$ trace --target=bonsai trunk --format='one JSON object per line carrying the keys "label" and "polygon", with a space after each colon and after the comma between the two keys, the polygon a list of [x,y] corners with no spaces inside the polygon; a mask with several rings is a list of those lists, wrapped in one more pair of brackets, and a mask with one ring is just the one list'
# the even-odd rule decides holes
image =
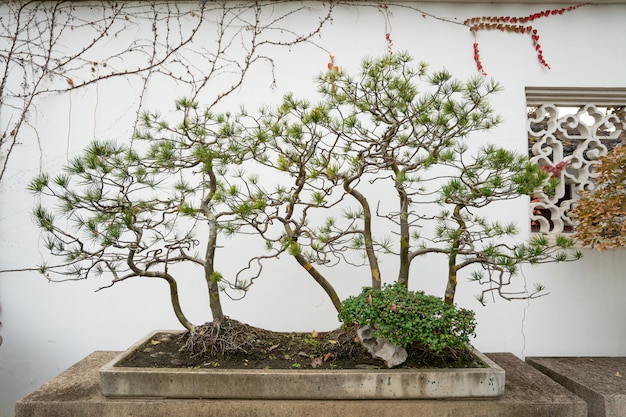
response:
{"label": "bonsai trunk", "polygon": [[457,232],[452,240],[451,247],[448,257],[448,279],[444,297],[445,304],[453,305],[457,283],[457,257],[460,246],[461,238],[462,234],[466,231],[466,224],[463,219],[460,212],[463,206],[457,204],[454,209],[452,217],[458,224]]}
{"label": "bonsai trunk", "polygon": [[322,288],[330,298],[337,312],[341,312],[341,300],[332,286],[325,278],[312,264],[307,261],[303,255],[298,253],[293,255],[298,262],[309,274]]}
{"label": "bonsai trunk", "polygon": [[[447,285],[445,291],[444,302],[449,305],[454,305],[454,300],[457,282],[456,259],[457,250],[453,248],[448,257],[448,268],[449,268]],[[452,244],[458,244],[455,238],[455,242]]]}
{"label": "bonsai trunk", "polygon": [[364,229],[363,231],[364,243],[366,254],[370,268],[372,284],[372,288],[381,289],[381,275],[373,243],[372,230],[372,213],[368,202],[365,196],[350,186],[347,178],[344,182],[344,190],[355,198],[361,206],[363,210],[363,215]]}
{"label": "bonsai trunk", "polygon": [[408,221],[409,203],[409,198],[402,182],[399,178],[400,177],[404,176],[404,172],[398,170],[396,173],[395,187],[398,193],[400,204],[400,215],[399,219],[400,233],[400,244],[399,257],[400,263],[398,279],[398,283],[408,288],[410,259],[409,252],[409,225]]}
{"label": "bonsai trunk", "polygon": [[[329,297],[333,305],[338,313],[341,309],[341,301],[334,288],[326,278],[301,254],[299,249],[290,250],[290,253],[296,260],[318,284],[319,284]],[[297,232],[295,232],[285,223],[284,228],[285,232],[289,239],[292,245],[298,245],[298,239]],[[291,216],[292,211],[290,206],[288,210],[288,216]]]}
{"label": "bonsai trunk", "polygon": [[216,273],[214,265],[216,244],[217,240],[217,224],[215,217],[212,213],[204,213],[207,215],[209,226],[209,235],[205,255],[204,269],[205,279],[207,283],[209,296],[209,302],[212,315],[214,321],[222,321],[224,318],[221,302],[219,287],[220,276]]}
{"label": "bonsai trunk", "polygon": [[209,298],[209,302],[213,320],[219,322],[224,319],[219,289],[219,285],[220,276],[216,273],[214,264],[217,241],[218,230],[216,217],[209,207],[209,203],[215,195],[217,188],[217,180],[214,172],[211,166],[207,173],[208,177],[209,193],[201,202],[200,209],[206,218],[208,223],[208,240],[206,248],[204,263],[204,269],[205,279],[207,283]]}
{"label": "bonsai trunk", "polygon": [[170,289],[170,296],[172,305],[176,316],[182,326],[190,332],[195,332],[195,327],[192,323],[188,321],[186,317],[182,311],[178,295],[177,284],[175,280],[168,274],[165,274],[164,279],[168,282]]}
{"label": "bonsai trunk", "polygon": [[186,329],[191,332],[195,331],[195,326],[188,320],[182,311],[178,294],[177,283],[175,279],[170,274],[166,272],[149,271],[140,269],[135,263],[134,258],[136,251],[134,250],[130,250],[127,259],[127,264],[136,276],[141,276],[153,278],[160,278],[165,280],[168,284],[170,291],[170,299],[176,317],[181,325]]}

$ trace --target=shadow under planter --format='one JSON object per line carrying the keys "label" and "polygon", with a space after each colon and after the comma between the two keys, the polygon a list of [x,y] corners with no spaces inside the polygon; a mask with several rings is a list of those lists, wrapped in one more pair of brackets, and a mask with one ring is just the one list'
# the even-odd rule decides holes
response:
{"label": "shadow under planter", "polygon": [[488,399],[501,397],[505,390],[505,371],[496,363],[478,351],[472,353],[486,366],[481,368],[419,369],[357,369],[353,370],[301,369],[235,369],[141,368],[119,366],[138,348],[148,342],[159,332],[154,332],[100,369],[100,385],[102,395],[109,397],[243,399],[279,399],[283,400],[298,399],[320,400],[355,399],[439,399],[472,398]]}

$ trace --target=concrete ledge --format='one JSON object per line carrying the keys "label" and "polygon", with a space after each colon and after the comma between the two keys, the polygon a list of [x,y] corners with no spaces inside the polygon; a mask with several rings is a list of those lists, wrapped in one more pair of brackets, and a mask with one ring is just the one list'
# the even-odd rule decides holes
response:
{"label": "concrete ledge", "polygon": [[528,357],[525,361],[586,401],[588,406],[588,417],[626,417],[626,357]]}
{"label": "concrete ledge", "polygon": [[486,355],[506,370],[506,391],[503,397],[495,400],[456,400],[452,401],[430,400],[245,400],[143,399],[109,399],[100,394],[98,370],[120,352],[95,352],[86,358],[16,403],[16,417],[175,417],[179,416],[236,417],[343,417],[374,415],[381,417],[480,417],[586,417],[586,403],[538,371],[511,354],[501,353]]}

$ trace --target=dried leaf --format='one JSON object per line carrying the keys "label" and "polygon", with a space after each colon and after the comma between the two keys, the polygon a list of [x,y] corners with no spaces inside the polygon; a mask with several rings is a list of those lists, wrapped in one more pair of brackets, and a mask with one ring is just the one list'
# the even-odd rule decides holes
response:
{"label": "dried leaf", "polygon": [[321,366],[322,365],[322,361],[321,358],[317,357],[313,359],[311,363],[312,368],[316,368]]}
{"label": "dried leaf", "polygon": [[270,352],[274,350],[279,347],[279,344],[274,344],[276,345],[272,345],[268,350],[268,352]]}
{"label": "dried leaf", "polygon": [[620,372],[619,371],[615,373],[615,377],[621,378],[622,376]]}
{"label": "dried leaf", "polygon": [[325,362],[332,358],[336,358],[335,357],[334,353],[330,352],[327,353],[323,355],[325,356],[323,357],[324,361]]}
{"label": "dried leaf", "polygon": [[160,341],[156,340],[152,340],[151,343],[152,345],[156,345],[161,343]]}
{"label": "dried leaf", "polygon": [[318,332],[315,330],[313,330],[311,334],[313,338],[317,338],[318,336]]}

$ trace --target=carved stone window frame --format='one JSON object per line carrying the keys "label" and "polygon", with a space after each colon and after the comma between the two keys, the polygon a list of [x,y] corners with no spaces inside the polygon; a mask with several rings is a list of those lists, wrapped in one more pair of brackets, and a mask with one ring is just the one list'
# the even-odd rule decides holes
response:
{"label": "carved stone window frame", "polygon": [[[535,233],[550,234],[571,233],[576,225],[569,217],[569,213],[578,199],[580,191],[594,189],[596,176],[595,167],[599,158],[626,138],[626,88],[591,87],[587,88],[571,87],[525,87],[528,115],[527,122],[528,150],[531,161],[536,162],[558,179],[559,183],[553,196],[542,193],[535,194],[531,201],[531,231]],[[622,108],[618,114],[612,114],[608,109]]]}

